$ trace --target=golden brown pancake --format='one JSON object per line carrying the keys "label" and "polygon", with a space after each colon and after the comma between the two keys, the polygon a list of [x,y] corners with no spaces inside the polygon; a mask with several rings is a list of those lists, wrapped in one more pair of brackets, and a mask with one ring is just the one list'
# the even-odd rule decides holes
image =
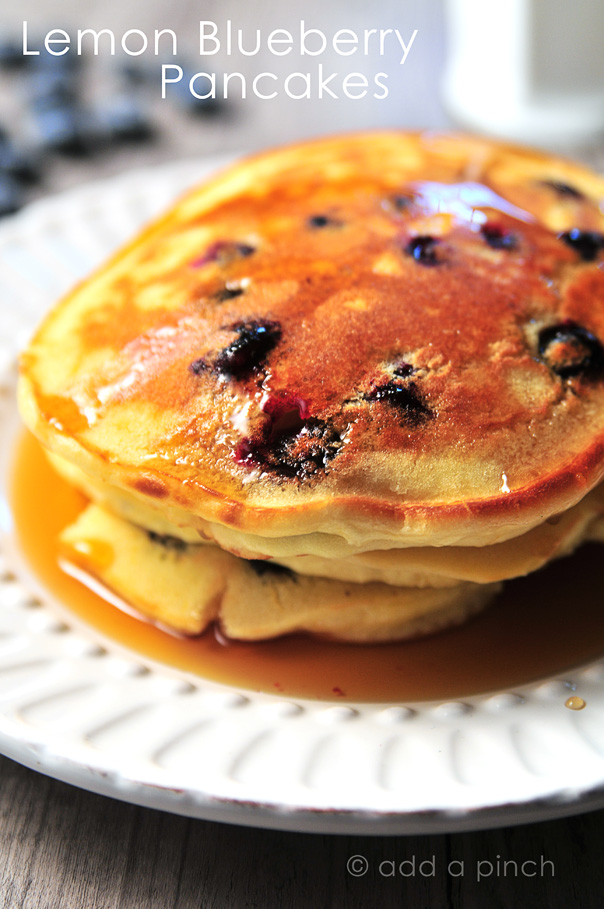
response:
{"label": "golden brown pancake", "polygon": [[[63,300],[45,319],[22,359],[19,395],[23,416],[63,474],[97,503],[65,535],[66,542],[85,543],[85,531],[124,541],[109,563],[87,568],[151,616],[193,634],[217,619],[231,635],[257,639],[302,629],[352,640],[383,640],[413,636],[458,620],[486,603],[501,579],[528,573],[602,531],[604,458],[604,178],[556,157],[471,137],[390,132],[336,137],[270,151],[239,163],[190,193]],[[294,574],[261,578],[245,561],[271,559]],[[157,547],[157,534],[178,541],[168,555]]]}
{"label": "golden brown pancake", "polygon": [[304,631],[341,640],[363,643],[405,639],[432,633],[463,621],[483,608],[497,592],[501,585],[462,583],[450,588],[413,588],[392,586],[381,583],[357,584],[300,575],[267,561],[249,561],[235,557],[213,545],[191,545],[138,528],[98,506],[91,505],[61,535],[62,552],[68,563],[99,579],[109,590],[118,594],[129,605],[151,620],[187,635],[203,633],[210,622],[217,622],[229,638],[248,640],[266,639],[294,632]]}
{"label": "golden brown pancake", "polygon": [[[454,587],[461,581],[490,583],[527,575],[556,558],[572,553],[580,544],[599,535],[604,522],[604,484],[600,484],[573,507],[514,538],[487,546],[410,547],[373,550],[335,557],[332,546],[328,555],[320,554],[289,555],[291,538],[254,538],[256,551],[246,552],[249,559],[266,558],[268,552],[273,561],[300,574],[331,578],[359,583],[378,581],[391,585],[409,587]],[[51,463],[66,481],[80,489],[88,498],[134,525],[154,533],[190,544],[200,543],[198,535],[191,528],[175,526],[154,510],[120,496],[114,487],[93,481],[76,468],[54,455],[49,455]]]}
{"label": "golden brown pancake", "polygon": [[44,322],[23,359],[20,397],[25,420],[46,446],[130,500],[143,502],[175,523],[243,554],[253,551],[247,537],[291,539],[291,554],[342,554],[386,547],[489,544],[514,537],[578,502],[602,477],[604,460],[604,300],[602,178],[559,159],[478,139],[392,132],[338,137],[277,150],[244,161],[193,191],[62,302]]}

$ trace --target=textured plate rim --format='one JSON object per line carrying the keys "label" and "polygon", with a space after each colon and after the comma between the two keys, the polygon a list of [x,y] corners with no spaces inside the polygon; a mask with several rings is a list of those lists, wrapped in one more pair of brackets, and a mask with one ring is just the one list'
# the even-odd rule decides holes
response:
{"label": "textured plate rim", "polygon": [[[9,757],[58,779],[116,798],[185,815],[248,825],[320,832],[392,834],[468,830],[563,816],[604,806],[604,737],[596,731],[604,714],[604,661],[598,660],[561,678],[553,677],[509,691],[494,692],[448,703],[392,704],[348,704],[291,699],[235,689],[163,667],[105,639],[66,612],[32,575],[19,553],[6,513],[0,543],[0,750]],[[0,256],[5,322],[18,311],[20,316],[0,349],[0,428],[3,434],[2,473],[5,494],[18,419],[14,403],[14,357],[45,306],[80,275],[87,254],[100,260],[132,230],[166,205],[179,191],[233,159],[229,157],[180,162],[123,174],[40,201],[0,227]],[[90,724],[76,718],[96,703],[95,692],[114,686],[121,693],[126,685],[135,717],[141,690],[151,713],[166,704],[177,712],[186,733],[188,716],[196,716],[197,726],[209,723],[210,741],[222,743],[240,723],[235,716],[252,715],[240,737],[245,740],[243,752],[233,740],[224,752],[234,779],[220,778],[220,767],[191,777],[191,756],[183,746],[180,762],[160,766],[142,756],[127,755],[128,733],[120,730],[119,712],[104,721],[106,739],[90,737]],[[83,672],[91,687],[74,695],[78,709],[62,729],[48,728],[54,704],[66,695],[60,688],[48,695],[46,671],[68,680]],[[266,759],[270,768],[294,745],[310,745],[302,778],[278,783],[261,764]],[[56,245],[56,230],[76,249],[84,226],[92,236],[75,266]],[[563,709],[563,699],[576,690],[590,703],[581,714]],[[353,767],[342,782],[337,778],[337,761],[345,753],[352,755]],[[29,275],[23,275],[24,262],[38,266],[36,293],[27,294]],[[392,756],[377,769],[376,756],[382,747]],[[472,748],[490,764],[486,780]],[[405,785],[405,774],[422,769],[412,788]],[[422,759],[446,751],[446,757],[422,766]],[[512,779],[504,788],[492,778],[503,773]],[[182,738],[176,722],[171,742]],[[382,773],[382,783],[375,787],[374,773]],[[156,188],[152,200],[147,196],[150,183]],[[183,703],[197,704],[191,715]],[[200,754],[208,754],[202,734]],[[45,269],[55,280],[41,280]],[[420,788],[414,799],[409,789]],[[15,662],[14,653],[27,657]]]}

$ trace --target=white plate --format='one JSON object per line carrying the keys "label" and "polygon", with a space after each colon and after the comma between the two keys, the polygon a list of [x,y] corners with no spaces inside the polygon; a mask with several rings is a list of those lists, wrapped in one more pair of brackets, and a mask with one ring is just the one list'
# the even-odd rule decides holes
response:
{"label": "white plate", "polygon": [[[157,665],[104,638],[71,615],[44,590],[21,558],[11,530],[9,510],[3,507],[0,565],[0,750],[23,764],[88,789],[144,805],[193,816],[245,824],[311,831],[386,833],[453,831],[557,816],[604,805],[604,660],[578,670],[571,676],[451,703],[389,704],[350,704],[289,700],[276,696],[240,691]],[[201,179],[222,161],[203,161],[137,172],[38,203],[0,228],[0,427],[2,434],[2,474],[6,488],[12,444],[19,425],[14,400],[14,356],[43,312],[65,290],[192,181]],[[564,700],[573,691],[585,699],[589,707],[580,712],[563,709]]]}

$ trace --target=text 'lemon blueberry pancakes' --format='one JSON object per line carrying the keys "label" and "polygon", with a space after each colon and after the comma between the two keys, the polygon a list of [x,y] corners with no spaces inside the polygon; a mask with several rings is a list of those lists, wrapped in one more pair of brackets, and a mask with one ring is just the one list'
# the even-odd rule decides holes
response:
{"label": "text 'lemon blueberry pancakes'", "polygon": [[604,445],[604,179],[574,164],[549,156],[471,137],[391,132],[342,136],[279,149],[243,161],[193,191],[68,296],[45,319],[22,358],[19,393],[22,414],[60,472],[88,496],[92,503],[62,535],[63,556],[91,573],[147,616],[190,635],[217,621],[228,636],[252,640],[303,630],[352,641],[401,640],[457,623],[486,604],[506,578],[523,575],[602,533]]}

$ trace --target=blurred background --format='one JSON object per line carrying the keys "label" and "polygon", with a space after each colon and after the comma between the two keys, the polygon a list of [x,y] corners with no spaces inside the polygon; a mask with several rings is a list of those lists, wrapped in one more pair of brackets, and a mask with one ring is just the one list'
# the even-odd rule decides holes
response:
{"label": "blurred background", "polygon": [[[371,5],[362,0],[305,0],[273,5],[259,0],[100,0],[23,0],[18,4],[3,3],[0,13],[0,214],[7,215],[37,196],[133,167],[220,152],[246,151],[329,132],[381,127],[432,128],[462,127],[564,151],[604,168],[604,5],[594,0],[508,0],[504,3],[488,3],[483,0],[382,0]],[[227,19],[243,32],[246,48],[253,47],[258,27],[264,40],[272,29],[283,28],[299,34],[300,19],[330,37],[339,29],[398,29],[406,42],[418,31],[403,66],[401,47],[392,34],[385,39],[383,56],[375,48],[370,55],[339,56],[329,45],[320,57],[300,56],[295,46],[287,56],[227,54],[199,57],[199,20],[216,21],[222,39]],[[236,84],[228,100],[195,100],[188,91],[188,77],[199,71],[216,71],[220,79],[224,72],[241,72],[249,82],[264,69],[277,74],[278,96],[264,101],[249,91],[244,101]],[[51,29],[64,29],[76,42],[78,29],[112,29],[118,46],[112,57],[106,37],[101,39],[101,54],[22,56],[22,21],[27,20],[29,47],[39,47]],[[339,96],[298,100],[287,97],[282,82],[293,71],[316,73],[318,64],[340,76],[332,84]],[[363,73],[371,83],[378,72],[387,73],[388,97],[378,101],[370,90],[364,99],[348,100],[341,92],[341,76],[352,71]],[[119,47],[122,35],[131,28],[148,34],[150,49],[138,56],[127,56]],[[178,54],[154,56],[153,30],[172,29],[178,37]],[[182,82],[168,87],[166,100],[161,99],[161,62],[180,64],[184,74]]]}

